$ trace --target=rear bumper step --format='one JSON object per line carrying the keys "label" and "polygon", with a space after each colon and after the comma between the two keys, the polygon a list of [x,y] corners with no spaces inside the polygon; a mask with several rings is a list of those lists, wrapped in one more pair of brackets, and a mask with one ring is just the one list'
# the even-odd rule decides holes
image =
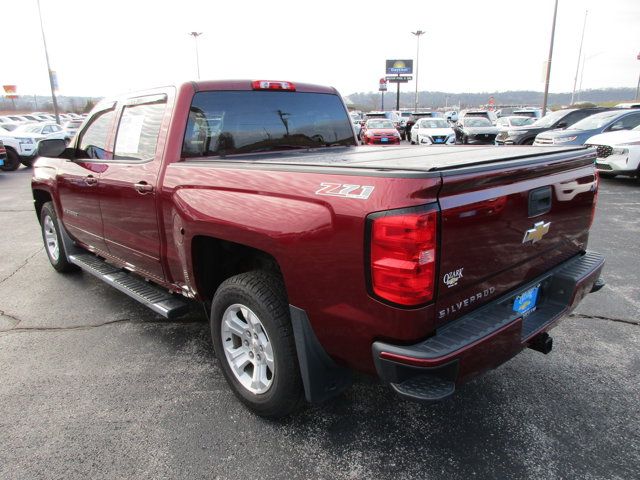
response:
{"label": "rear bumper step", "polygon": [[69,254],[69,261],[88,273],[92,274],[105,282],[143,304],[155,312],[169,319],[175,318],[189,311],[189,301],[171,294],[165,290],[112,265],[100,258],[90,253]]}
{"label": "rear bumper step", "polygon": [[[605,261],[603,255],[588,251],[563,263],[523,286],[438,329],[435,335],[419,343],[407,346],[378,342],[373,343],[372,352],[378,374],[382,380],[388,382],[400,396],[413,400],[424,401],[438,400],[453,394],[456,385],[503,363],[531,344],[539,351],[550,349],[550,343],[544,347],[536,348],[543,333],[550,329],[565,315],[574,309],[586,294],[600,289],[605,283],[599,278]],[[538,305],[534,311],[523,316],[513,310],[514,299],[522,293],[539,285],[540,289]]]}

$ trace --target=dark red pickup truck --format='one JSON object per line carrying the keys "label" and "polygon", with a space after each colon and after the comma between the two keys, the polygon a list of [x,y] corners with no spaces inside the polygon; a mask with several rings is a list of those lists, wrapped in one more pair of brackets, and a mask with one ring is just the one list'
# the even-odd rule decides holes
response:
{"label": "dark red pickup truck", "polygon": [[377,375],[402,397],[426,402],[451,396],[456,386],[508,360],[527,346],[546,353],[552,348],[547,332],[588,293],[600,289],[603,257],[586,249],[598,188],[593,151],[581,148],[509,147],[358,147],[345,105],[334,88],[286,82],[237,80],[197,82],[132,94],[99,103],[68,148],[60,140],[41,141],[32,183],[35,205],[50,262],[61,273],[82,268],[169,318],[182,314],[192,301],[203,302],[209,312],[213,344],[222,371],[237,397],[262,416],[280,416],[291,412],[305,398],[313,403],[330,398],[350,385],[352,370]]}

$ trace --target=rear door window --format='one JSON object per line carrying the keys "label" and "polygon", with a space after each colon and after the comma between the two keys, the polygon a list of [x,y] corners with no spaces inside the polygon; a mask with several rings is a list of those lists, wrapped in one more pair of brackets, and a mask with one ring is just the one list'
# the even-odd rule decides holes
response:
{"label": "rear door window", "polygon": [[134,99],[133,104],[125,105],[119,124],[116,138],[114,159],[120,160],[146,161],[154,158],[157,146],[159,133],[166,106],[166,95]]}
{"label": "rear door window", "polygon": [[194,96],[184,138],[183,157],[221,156],[270,151],[355,144],[351,123],[340,97],[332,94],[264,91],[212,91],[198,93]]}

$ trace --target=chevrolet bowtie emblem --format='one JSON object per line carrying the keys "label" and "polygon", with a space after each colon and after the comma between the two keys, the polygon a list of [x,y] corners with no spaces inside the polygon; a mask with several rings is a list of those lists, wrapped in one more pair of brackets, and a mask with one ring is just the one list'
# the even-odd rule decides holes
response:
{"label": "chevrolet bowtie emblem", "polygon": [[550,222],[545,223],[542,221],[534,224],[533,228],[526,231],[523,239],[521,243],[526,243],[530,241],[531,243],[535,243],[540,240],[541,240],[543,236],[549,232],[550,226]]}

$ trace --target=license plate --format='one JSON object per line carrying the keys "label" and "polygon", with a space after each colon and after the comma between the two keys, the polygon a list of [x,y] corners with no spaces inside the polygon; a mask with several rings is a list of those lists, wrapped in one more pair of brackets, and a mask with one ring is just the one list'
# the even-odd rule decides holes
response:
{"label": "license plate", "polygon": [[435,143],[442,143],[443,141],[443,139],[436,138],[435,141]]}
{"label": "license plate", "polygon": [[540,285],[538,285],[530,289],[517,296],[514,301],[513,310],[518,313],[523,315],[530,312],[535,309]]}
{"label": "license plate", "polygon": [[381,138],[381,142],[388,142],[388,138]]}

